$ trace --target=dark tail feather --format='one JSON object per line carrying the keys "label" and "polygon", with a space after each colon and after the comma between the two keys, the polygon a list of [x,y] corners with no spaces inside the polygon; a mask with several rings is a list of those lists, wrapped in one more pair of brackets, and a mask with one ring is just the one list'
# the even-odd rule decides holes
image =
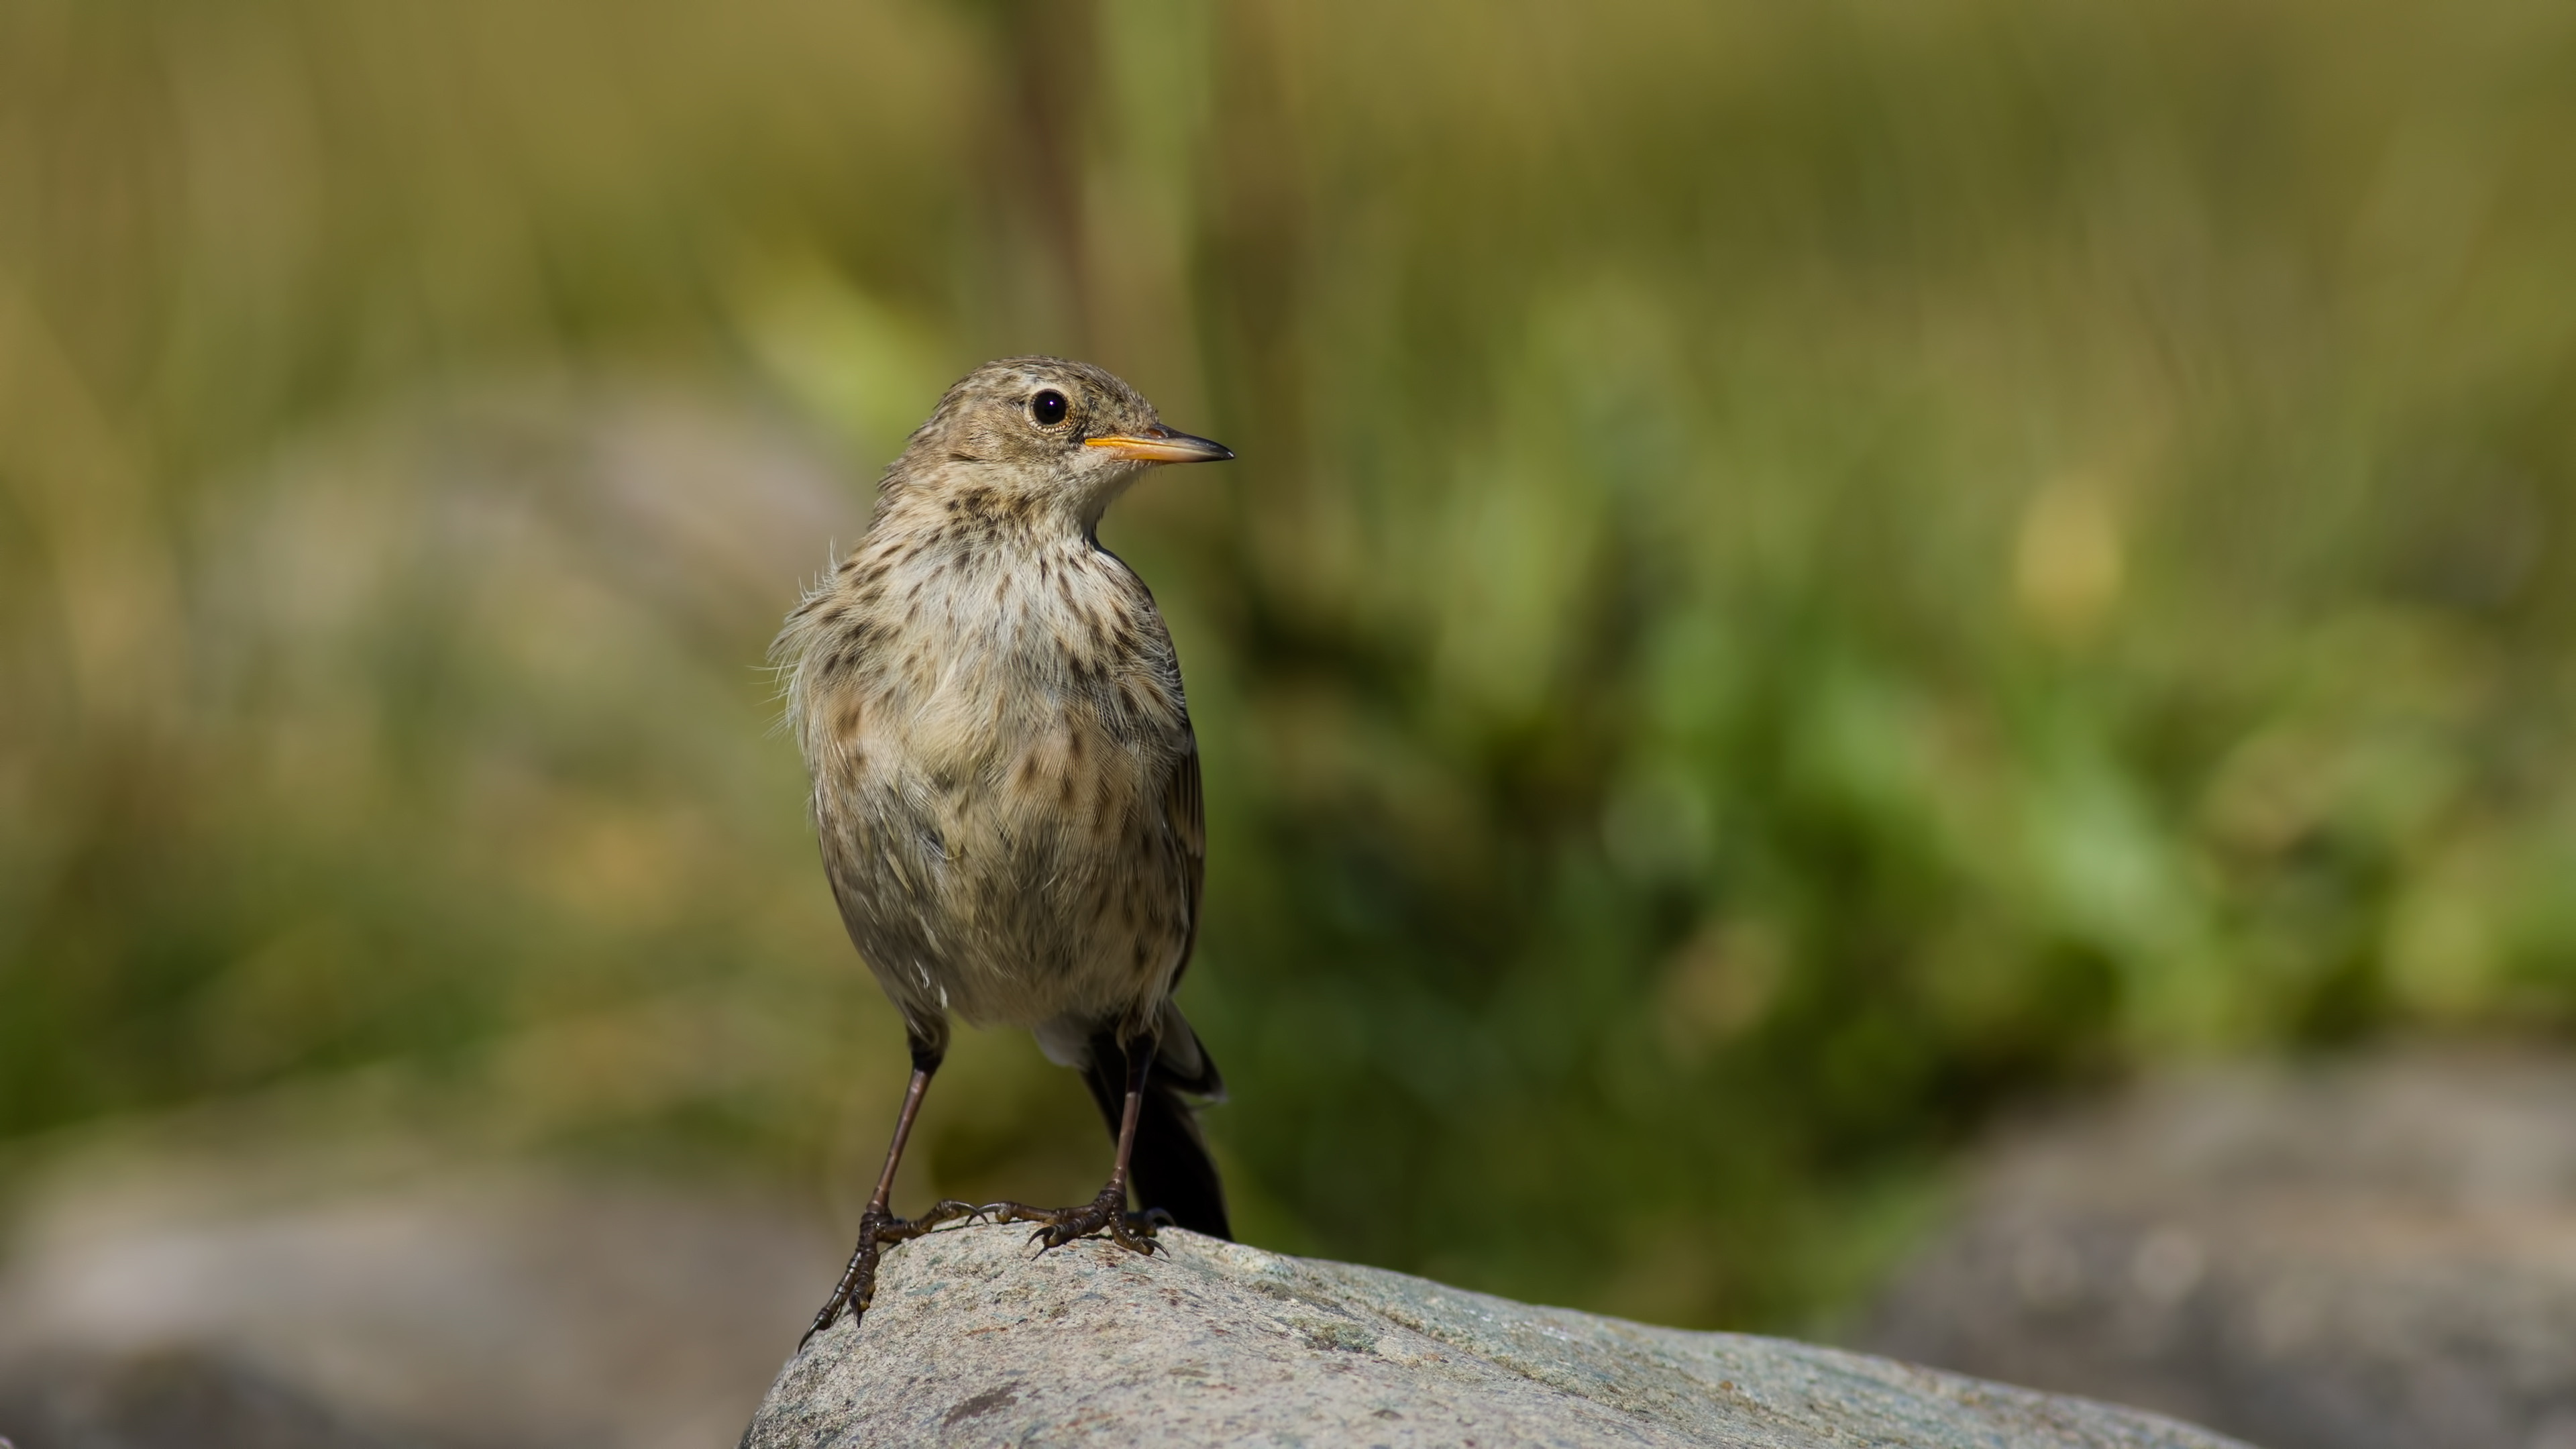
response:
{"label": "dark tail feather", "polygon": [[[1218,1172],[1202,1139],[1186,1089],[1221,1090],[1212,1062],[1192,1036],[1188,1050],[1177,1052],[1169,1042],[1158,1056],[1142,1100],[1131,1160],[1132,1199],[1139,1211],[1163,1210],[1182,1228],[1220,1238],[1232,1239]],[[1084,1078],[1114,1140],[1123,1118],[1128,1056],[1113,1030],[1102,1030],[1089,1040]],[[1196,1070],[1186,1070],[1181,1063],[1195,1058]]]}

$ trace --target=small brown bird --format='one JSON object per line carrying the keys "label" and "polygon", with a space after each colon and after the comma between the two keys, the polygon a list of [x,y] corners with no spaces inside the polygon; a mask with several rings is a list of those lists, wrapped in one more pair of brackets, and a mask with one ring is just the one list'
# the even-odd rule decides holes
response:
{"label": "small brown bird", "polygon": [[[852,942],[905,1021],[914,1070],[849,1268],[807,1335],[869,1307],[879,1250],[962,1216],[1038,1222],[1047,1249],[1096,1233],[1148,1253],[1155,1221],[1230,1237],[1220,1184],[1186,1098],[1222,1095],[1217,1068],[1170,997],[1195,943],[1203,876],[1202,778],[1175,649],[1146,585],[1095,537],[1103,512],[1149,465],[1231,459],[1226,447],[1169,429],[1136,391],[1100,368],[1049,357],[989,362],[953,386],[882,478],[875,515],[856,548],[790,615],[777,643],[793,725],[812,779],[811,810],[827,874]],[[944,1201],[916,1220],[893,1217],[888,1199],[907,1136],[948,1042],[951,1013],[972,1024],[1028,1027],[1051,1060],[1080,1070],[1117,1143],[1110,1180],[1093,1202],[1064,1209]]]}

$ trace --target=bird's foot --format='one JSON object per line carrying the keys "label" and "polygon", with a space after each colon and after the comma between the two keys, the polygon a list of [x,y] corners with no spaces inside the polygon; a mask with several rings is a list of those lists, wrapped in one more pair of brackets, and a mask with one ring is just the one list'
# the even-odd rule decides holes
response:
{"label": "bird's foot", "polygon": [[1169,1214],[1158,1209],[1132,1215],[1125,1211],[1125,1185],[1115,1182],[1089,1203],[1071,1207],[1048,1209],[1007,1201],[983,1205],[975,1211],[995,1223],[1032,1222],[1043,1224],[1029,1241],[1042,1244],[1041,1253],[1086,1237],[1101,1235],[1133,1252],[1148,1255],[1160,1250],[1155,1238],[1158,1224],[1169,1221]]}
{"label": "bird's foot", "polygon": [[857,1245],[837,1287],[801,1340],[799,1347],[832,1324],[845,1306],[851,1310],[854,1321],[862,1317],[872,1302],[876,1272],[883,1247],[922,1236],[943,1223],[982,1216],[985,1210],[959,1200],[943,1200],[915,1219],[896,1218],[881,1207],[870,1207],[863,1217]]}

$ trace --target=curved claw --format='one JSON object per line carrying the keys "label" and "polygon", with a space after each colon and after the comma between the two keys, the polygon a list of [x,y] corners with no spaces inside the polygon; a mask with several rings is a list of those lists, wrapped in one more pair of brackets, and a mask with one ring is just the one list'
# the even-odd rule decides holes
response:
{"label": "curved claw", "polygon": [[1093,1235],[1102,1235],[1133,1252],[1149,1256],[1160,1249],[1154,1238],[1154,1214],[1130,1215],[1124,1212],[1124,1187],[1105,1190],[1090,1203],[1064,1208],[1044,1209],[1009,1201],[986,1204],[977,1210],[991,1223],[1033,1222],[1041,1225],[1027,1242],[1040,1246],[1041,1254]]}
{"label": "curved claw", "polygon": [[985,1211],[984,1207],[953,1199],[945,1199],[936,1203],[921,1215],[910,1222],[918,1230],[914,1236],[929,1232],[951,1222],[973,1223],[981,1218]]}
{"label": "curved claw", "polygon": [[872,1303],[876,1272],[883,1247],[927,1234],[943,1224],[963,1218],[971,1221],[985,1209],[953,1199],[940,1201],[916,1219],[901,1219],[874,1208],[863,1216],[859,1241],[834,1293],[798,1342],[799,1352],[817,1334],[832,1326],[846,1307],[855,1319],[862,1318]]}

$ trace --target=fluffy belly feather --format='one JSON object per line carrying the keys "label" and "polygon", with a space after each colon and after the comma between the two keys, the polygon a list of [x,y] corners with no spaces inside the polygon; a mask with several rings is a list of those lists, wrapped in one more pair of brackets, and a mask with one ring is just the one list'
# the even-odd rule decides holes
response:
{"label": "fluffy belly feather", "polygon": [[1163,996],[1189,942],[1189,864],[1169,824],[1177,765],[1171,743],[1103,717],[1102,710],[1077,699],[1037,710],[994,706],[927,710],[857,732],[829,770],[818,772],[815,808],[827,868],[854,943],[889,995],[910,1014],[926,1019],[951,1010],[971,1023],[1030,1026],[1069,1015],[1100,1019],[1148,1012]]}

